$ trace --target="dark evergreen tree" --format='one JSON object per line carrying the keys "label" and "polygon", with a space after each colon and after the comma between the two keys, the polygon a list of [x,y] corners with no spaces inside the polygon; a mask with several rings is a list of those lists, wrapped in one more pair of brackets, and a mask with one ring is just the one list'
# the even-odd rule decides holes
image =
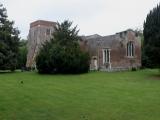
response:
{"label": "dark evergreen tree", "polygon": [[61,24],[58,23],[54,33],[53,34],[53,39],[52,39],[48,42],[46,42],[40,50],[40,51],[36,59],[36,63],[39,73],[55,73],[72,74],[83,73],[88,72],[89,68],[89,54],[86,52],[82,51],[80,47],[78,42],[80,39],[80,37],[78,37],[78,32],[76,29],[76,27],[72,28],[71,29],[72,22],[66,21],[65,21]]}
{"label": "dark evergreen tree", "polygon": [[27,58],[27,40],[20,40],[19,43],[19,49],[18,54],[17,67],[15,68],[20,69],[25,69]]}
{"label": "dark evergreen tree", "polygon": [[0,70],[10,70],[12,71],[16,69],[17,60],[18,46],[19,39],[18,34],[19,36],[19,31],[15,28],[13,27],[14,23],[13,21],[8,20],[7,11],[3,6],[4,5],[0,4]]}
{"label": "dark evergreen tree", "polygon": [[144,23],[144,32],[143,30],[144,36],[144,55],[143,53],[144,57],[144,62],[143,64],[147,67],[155,68],[156,67],[160,67],[160,5],[156,5],[158,6],[156,7],[152,10],[150,12],[147,16],[147,17]]}

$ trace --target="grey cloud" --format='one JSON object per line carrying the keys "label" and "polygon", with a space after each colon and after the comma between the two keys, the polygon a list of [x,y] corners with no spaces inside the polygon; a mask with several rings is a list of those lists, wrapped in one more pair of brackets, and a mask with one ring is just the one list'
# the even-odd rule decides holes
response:
{"label": "grey cloud", "polygon": [[159,0],[2,0],[2,2],[7,9],[8,11],[9,19],[14,20],[16,24],[15,25],[20,29],[22,38],[26,38],[29,28],[29,23],[34,21],[38,19],[42,19],[62,22],[64,19],[68,19],[73,21],[76,26],[78,23],[78,27],[80,28],[80,34],[92,34],[96,33],[104,35],[113,34],[122,30],[124,30],[130,28],[142,27],[144,20],[146,16],[149,11],[150,10],[160,2]]}

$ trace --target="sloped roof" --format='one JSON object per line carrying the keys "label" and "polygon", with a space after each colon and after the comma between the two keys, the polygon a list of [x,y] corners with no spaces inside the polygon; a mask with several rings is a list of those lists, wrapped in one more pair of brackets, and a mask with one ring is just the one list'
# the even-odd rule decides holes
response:
{"label": "sloped roof", "polygon": [[113,35],[109,36],[102,36],[104,37],[101,36],[93,38],[85,39],[87,40],[87,44],[90,46],[94,47],[99,46],[103,47],[110,48],[115,44],[118,42],[119,42],[117,38],[117,35]]}
{"label": "sloped roof", "polygon": [[85,42],[86,40],[87,45],[92,49],[96,49],[97,47],[106,48],[113,48],[111,47],[115,46],[120,42],[125,39],[125,38],[129,31],[135,32],[131,29],[128,29],[128,30],[117,33],[113,35],[105,36],[101,36],[97,34],[92,35],[88,36],[83,36],[82,38]]}
{"label": "sloped roof", "polygon": [[92,39],[101,37],[103,37],[97,34],[95,34],[93,35],[85,36],[85,39]]}

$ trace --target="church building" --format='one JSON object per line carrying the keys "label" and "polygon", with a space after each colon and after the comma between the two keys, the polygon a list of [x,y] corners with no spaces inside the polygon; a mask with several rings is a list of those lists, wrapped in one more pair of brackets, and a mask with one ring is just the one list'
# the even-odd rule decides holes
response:
{"label": "church building", "polygon": [[[96,34],[94,35],[86,36],[82,36],[80,42],[79,42],[81,47],[85,47],[85,49],[89,52],[91,60],[90,61],[90,68],[91,70],[112,71],[116,71],[127,70],[133,68],[137,68],[141,67],[141,40],[137,32],[134,31],[130,29],[127,30],[122,32],[121,32],[114,34],[116,35],[105,36],[101,36]],[[38,20],[38,21],[33,22],[30,24],[30,28],[28,38],[28,51],[26,67],[36,67],[35,59],[37,54],[38,54],[39,49],[46,40],[50,40],[54,31],[54,27],[57,25],[56,22],[46,21],[42,20]]]}

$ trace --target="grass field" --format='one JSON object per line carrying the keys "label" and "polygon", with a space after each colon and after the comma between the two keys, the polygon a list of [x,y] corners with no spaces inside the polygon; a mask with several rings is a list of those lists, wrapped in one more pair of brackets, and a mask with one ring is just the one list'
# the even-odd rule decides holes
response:
{"label": "grass field", "polygon": [[92,72],[87,74],[79,75],[40,75],[36,73],[32,72],[0,73],[0,120],[160,120],[160,76],[158,76],[159,72],[158,70],[140,70],[142,71],[130,72],[119,72],[115,73],[97,72]]}

